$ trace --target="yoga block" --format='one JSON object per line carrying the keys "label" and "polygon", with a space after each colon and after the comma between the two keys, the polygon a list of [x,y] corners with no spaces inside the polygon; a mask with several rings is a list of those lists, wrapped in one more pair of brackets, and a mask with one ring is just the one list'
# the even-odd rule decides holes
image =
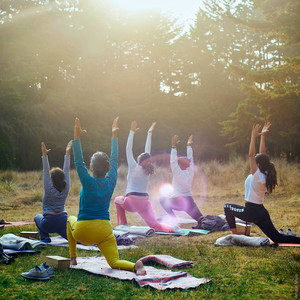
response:
{"label": "yoga block", "polygon": [[250,236],[251,229],[251,225],[247,224],[248,225],[241,223],[236,223],[236,227],[237,231],[238,234],[242,234],[248,236]]}
{"label": "yoga block", "polygon": [[20,235],[21,237],[30,238],[38,239],[40,238],[39,233],[40,232],[32,231],[22,231],[21,233],[20,231]]}
{"label": "yoga block", "polygon": [[47,264],[51,265],[52,266],[57,269],[65,269],[70,267],[70,259],[68,258],[63,257],[59,256],[46,256],[46,260]]}

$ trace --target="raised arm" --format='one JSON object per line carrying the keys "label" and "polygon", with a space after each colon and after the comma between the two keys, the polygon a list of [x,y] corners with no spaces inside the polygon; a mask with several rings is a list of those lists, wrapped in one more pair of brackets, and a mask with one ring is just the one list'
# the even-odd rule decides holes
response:
{"label": "raised arm", "polygon": [[251,133],[251,137],[249,149],[249,158],[250,170],[251,174],[254,174],[258,168],[255,159],[255,142],[256,138],[260,135],[259,131],[261,127],[259,124],[255,124],[257,125],[253,125],[252,131]]}
{"label": "raised arm", "polygon": [[170,158],[170,163],[172,171],[173,173],[177,168],[178,170],[179,166],[177,160],[177,146],[180,141],[178,140],[178,136],[176,135],[175,134],[172,138],[172,146]]}
{"label": "raised arm", "polygon": [[190,166],[189,168],[190,172],[194,173],[194,165],[193,154],[193,150],[191,146],[192,146],[193,142],[193,135],[191,135],[188,140],[187,145],[187,160],[188,158],[190,162]]}
{"label": "raised arm", "polygon": [[118,130],[119,132],[118,121],[119,117],[118,117],[114,119],[112,127],[112,141],[111,148],[110,163],[111,167],[106,177],[108,178],[114,188],[115,184],[116,186],[117,179],[118,159]]}
{"label": "raised arm", "polygon": [[269,128],[271,127],[271,123],[270,122],[266,122],[268,123],[265,123],[263,128],[261,132],[261,136],[260,143],[259,153],[264,154],[266,154],[265,137],[268,132],[269,132]]}
{"label": "raised arm", "polygon": [[135,168],[137,165],[137,163],[134,158],[133,153],[133,140],[135,132],[139,130],[139,128],[137,128],[137,122],[135,121],[134,120],[131,124],[131,129],[128,138],[126,146],[126,154],[127,162],[129,169]]}
{"label": "raised arm", "polygon": [[66,153],[64,159],[64,163],[63,170],[65,175],[65,179],[68,187],[70,186],[70,153],[72,146],[72,141],[69,141],[66,147]]}
{"label": "raised arm", "polygon": [[81,148],[80,137],[82,133],[86,132],[86,130],[82,130],[81,128],[80,121],[77,117],[75,120],[74,133],[74,139],[72,142],[73,151],[74,157],[74,161],[77,172],[80,180],[83,187],[88,187],[88,186],[90,182],[91,178],[90,174],[89,174],[83,159],[82,149]]}
{"label": "raised arm", "polygon": [[148,131],[147,136],[145,147],[145,153],[151,154],[151,145],[152,133],[155,127],[156,123],[157,122],[153,122],[151,126]]}
{"label": "raised arm", "polygon": [[50,167],[48,158],[48,154],[51,150],[52,149],[47,149],[43,141],[41,144],[42,155],[43,171],[43,179],[44,191],[47,192],[52,186],[52,184],[50,176]]}

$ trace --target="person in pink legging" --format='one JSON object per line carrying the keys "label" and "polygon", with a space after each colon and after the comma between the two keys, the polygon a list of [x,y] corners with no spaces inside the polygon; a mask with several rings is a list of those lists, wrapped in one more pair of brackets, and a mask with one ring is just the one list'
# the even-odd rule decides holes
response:
{"label": "person in pink legging", "polygon": [[151,138],[156,122],[152,124],[148,131],[145,148],[145,152],[139,155],[136,162],[132,152],[134,135],[139,128],[137,128],[137,122],[133,121],[131,124],[131,128],[127,142],[126,149],[126,154],[128,166],[127,185],[125,196],[116,197],[114,201],[116,206],[117,212],[118,225],[125,225],[127,222],[125,211],[136,212],[142,217],[149,227],[153,228],[155,231],[172,232],[174,231],[173,227],[166,224],[163,224],[156,221],[147,190],[148,184],[150,177],[154,172],[154,167],[151,160]]}

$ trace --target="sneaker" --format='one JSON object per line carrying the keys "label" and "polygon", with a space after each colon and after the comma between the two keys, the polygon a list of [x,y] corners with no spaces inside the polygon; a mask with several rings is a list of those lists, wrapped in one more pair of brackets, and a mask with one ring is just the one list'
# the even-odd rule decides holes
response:
{"label": "sneaker", "polygon": [[51,243],[51,239],[49,238],[44,238],[46,239],[42,239],[39,241],[46,243]]}
{"label": "sneaker", "polygon": [[36,265],[35,267],[28,272],[22,273],[21,276],[25,277],[23,278],[38,280],[46,280],[50,279],[50,278],[47,271],[46,270],[42,270],[39,266]]}
{"label": "sneaker", "polygon": [[53,266],[46,265],[48,264],[45,262],[39,266],[41,270],[47,271],[46,272],[50,278],[54,277],[54,270]]}
{"label": "sneaker", "polygon": [[3,253],[1,254],[0,255],[0,264],[7,264],[7,265],[11,263],[13,260],[12,258],[4,253]]}
{"label": "sneaker", "polygon": [[281,234],[285,234],[284,229],[282,227],[281,229],[277,231]]}
{"label": "sneaker", "polygon": [[289,228],[288,227],[286,234],[287,235],[292,236],[296,236],[295,232],[291,229]]}

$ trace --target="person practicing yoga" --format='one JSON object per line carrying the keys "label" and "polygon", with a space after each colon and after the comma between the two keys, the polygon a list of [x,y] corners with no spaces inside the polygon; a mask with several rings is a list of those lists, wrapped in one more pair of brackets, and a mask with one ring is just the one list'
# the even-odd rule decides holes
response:
{"label": "person practicing yoga", "polygon": [[111,154],[110,159],[105,152],[97,152],[92,155],[90,162],[90,166],[93,176],[90,175],[84,162],[81,148],[80,137],[82,133],[87,131],[81,129],[80,121],[77,117],[75,121],[73,147],[74,161],[79,178],[82,185],[80,192],[80,198],[78,218],[74,216],[69,216],[67,224],[67,233],[69,244],[70,259],[70,265],[77,265],[76,254],[76,241],[88,245],[92,245],[96,244],[105,257],[111,268],[133,271],[138,275],[145,275],[146,271],[142,262],[138,260],[135,264],[128,261],[119,259],[117,244],[110,221],[109,212],[110,201],[117,181],[118,155],[118,141],[117,137],[119,129],[118,126],[118,117],[113,121],[112,130],[112,135]]}
{"label": "person practicing yoga", "polygon": [[194,201],[191,192],[194,173],[193,151],[191,146],[193,142],[193,136],[191,135],[188,140],[187,145],[187,157],[177,157],[177,146],[179,142],[177,134],[172,137],[172,146],[170,158],[170,163],[173,176],[172,183],[173,189],[173,193],[172,197],[163,197],[159,200],[162,206],[168,214],[175,222],[176,217],[173,210],[184,211],[197,221],[202,215],[200,211]]}
{"label": "person practicing yoga", "polygon": [[136,162],[133,155],[133,141],[134,135],[138,130],[136,121],[131,122],[131,128],[127,142],[126,149],[126,154],[128,166],[127,185],[125,196],[116,197],[114,201],[117,209],[117,217],[118,225],[123,225],[127,224],[127,218],[126,220],[125,210],[131,212],[137,212],[151,228],[159,232],[172,232],[175,230],[170,226],[156,221],[147,190],[148,184],[150,177],[154,172],[154,167],[152,163],[150,154],[151,148],[151,141],[152,133],[155,127],[156,121],[152,124],[148,131],[145,148],[145,152],[139,155]]}
{"label": "person practicing yoga", "polygon": [[64,158],[64,163],[63,170],[56,168],[50,169],[48,158],[48,154],[50,151],[43,142],[41,142],[43,170],[43,177],[44,193],[42,201],[43,205],[43,214],[37,214],[34,218],[35,223],[38,228],[40,234],[40,238],[42,242],[50,243],[51,241],[49,233],[57,233],[67,240],[66,225],[68,216],[65,207],[66,198],[67,198],[70,186],[70,176],[69,172],[70,168],[70,152],[72,145],[72,140],[67,145],[66,150],[66,154]]}
{"label": "person practicing yoga", "polygon": [[[298,237],[281,234],[276,230],[271,220],[268,212],[263,205],[265,193],[268,191],[270,193],[274,190],[277,183],[277,175],[275,167],[266,154],[265,138],[272,123],[267,122],[264,126],[260,134],[259,132],[261,127],[259,124],[253,125],[249,150],[250,173],[245,182],[245,197],[246,205],[244,206],[228,203],[224,205],[224,210],[228,224],[233,234],[237,234],[235,219],[237,217],[247,222],[251,222],[257,225],[265,234],[268,237],[275,243],[295,243],[300,244],[300,237]],[[255,155],[255,140],[259,135],[261,136],[260,143],[259,154]]]}

